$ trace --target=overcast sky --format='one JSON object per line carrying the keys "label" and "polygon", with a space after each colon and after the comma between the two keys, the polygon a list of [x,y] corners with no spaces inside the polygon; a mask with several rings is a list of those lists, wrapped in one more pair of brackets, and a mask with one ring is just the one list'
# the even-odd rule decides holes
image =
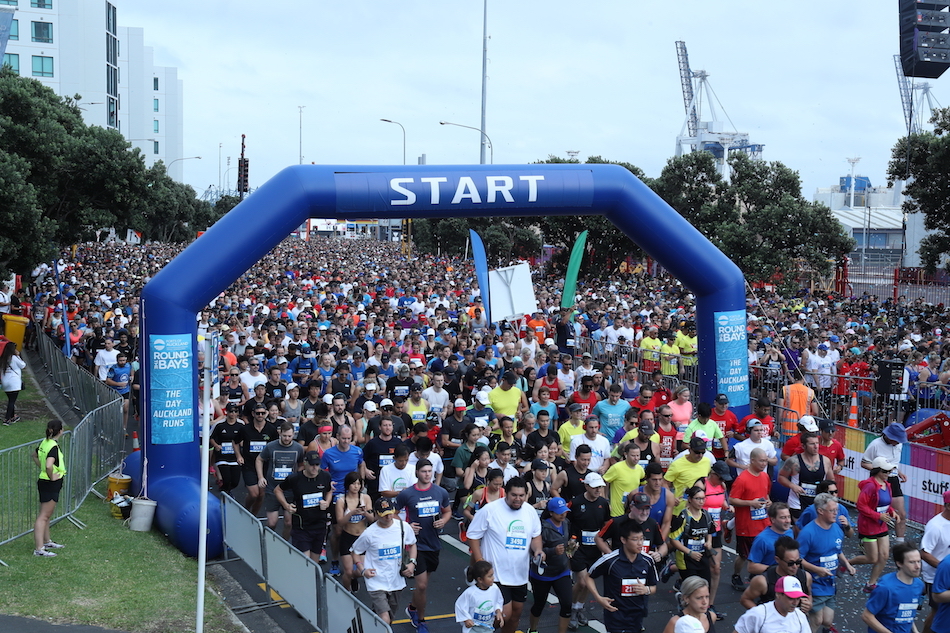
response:
{"label": "overcast sky", "polygon": [[[899,51],[897,2],[811,1],[780,3],[742,0],[653,3],[634,1],[489,0],[487,135],[493,140],[495,164],[523,164],[577,150],[582,161],[592,155],[633,163],[655,178],[673,152],[685,117],[674,42],[685,40],[693,70],[704,69],[734,127],[765,147],[763,159],[782,162],[800,173],[806,198],[850,172],[847,157],[862,157],[855,172],[883,185],[891,147],[905,129],[892,56]],[[241,133],[246,134],[252,187],[258,187],[282,168],[299,162],[299,110],[303,104],[303,161],[321,164],[402,164],[402,131],[378,119],[398,120],[405,127],[407,163],[426,153],[429,165],[478,163],[480,133],[439,124],[440,119],[478,128],[481,116],[482,0],[323,1],[167,0],[160,2],[118,1],[120,25],[143,27],[157,65],[176,66],[184,85],[184,155],[204,157],[184,163],[185,180],[199,192],[219,183],[218,143],[223,143],[221,173],[228,155],[235,166],[226,179],[234,186]],[[945,80],[931,80],[939,101]]]}

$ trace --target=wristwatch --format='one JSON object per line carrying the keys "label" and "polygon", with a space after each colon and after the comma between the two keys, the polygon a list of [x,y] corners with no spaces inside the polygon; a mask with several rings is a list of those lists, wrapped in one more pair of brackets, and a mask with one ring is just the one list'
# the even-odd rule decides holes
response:
{"label": "wristwatch", "polygon": [[415,558],[409,558],[407,564],[410,563],[415,565],[417,561],[416,560]]}

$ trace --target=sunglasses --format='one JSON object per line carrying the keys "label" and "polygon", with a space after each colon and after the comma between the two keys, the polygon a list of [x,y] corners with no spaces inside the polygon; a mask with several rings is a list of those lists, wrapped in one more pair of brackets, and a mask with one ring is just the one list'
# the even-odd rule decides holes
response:
{"label": "sunglasses", "polygon": [[267,412],[265,411],[253,411],[254,415],[259,415],[261,416],[266,415]]}
{"label": "sunglasses", "polygon": [[801,558],[794,560],[790,561],[786,560],[783,559],[783,561],[786,565],[791,566],[801,566],[803,562],[803,558]]}

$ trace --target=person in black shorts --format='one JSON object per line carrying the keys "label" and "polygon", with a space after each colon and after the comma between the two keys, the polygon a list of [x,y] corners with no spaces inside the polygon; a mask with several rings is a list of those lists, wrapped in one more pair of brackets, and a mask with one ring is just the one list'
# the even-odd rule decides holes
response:
{"label": "person in black shorts", "polygon": [[34,525],[35,556],[46,557],[54,557],[57,555],[50,549],[59,549],[64,546],[53,542],[50,537],[50,520],[55,510],[63,485],[66,472],[64,457],[57,442],[64,432],[62,421],[53,418],[47,425],[45,439],[40,443],[32,457],[35,463],[40,470],[37,485],[39,495],[40,509]]}
{"label": "person in black shorts", "polygon": [[[329,475],[320,468],[321,456],[315,451],[308,451],[304,457],[302,470],[291,474],[275,487],[274,494],[278,502],[291,516],[291,542],[293,546],[318,563],[325,543],[332,499],[332,481]],[[294,503],[289,503],[283,491],[292,491]]]}
{"label": "person in black shorts", "polygon": [[[606,486],[601,474],[589,472],[583,480],[584,493],[573,498],[569,504],[572,514],[571,520],[572,535],[578,545],[571,559],[571,569],[576,575],[576,581],[573,588],[572,605],[569,628],[573,629],[580,625],[586,625],[589,619],[584,610],[589,594],[586,583],[587,570],[601,556],[610,552],[608,546],[599,547],[595,541],[597,533],[610,518],[609,502],[601,494]],[[579,448],[590,448],[585,445]]]}
{"label": "person in black shorts", "polygon": [[252,423],[242,426],[234,442],[235,452],[238,464],[242,467],[242,473],[247,492],[245,506],[255,515],[259,512],[264,498],[264,489],[259,484],[259,480],[256,470],[256,461],[257,457],[267,444],[277,438],[279,433],[276,427],[266,421],[267,406],[262,403],[256,405],[251,411]]}

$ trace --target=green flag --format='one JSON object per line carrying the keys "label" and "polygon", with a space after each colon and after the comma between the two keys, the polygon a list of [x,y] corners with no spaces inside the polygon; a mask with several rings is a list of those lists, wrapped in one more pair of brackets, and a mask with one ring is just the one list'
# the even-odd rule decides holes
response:
{"label": "green flag", "polygon": [[561,303],[561,308],[571,308],[574,304],[574,297],[576,290],[576,285],[579,269],[583,258],[588,231],[584,230],[578,237],[574,244],[566,274]]}

